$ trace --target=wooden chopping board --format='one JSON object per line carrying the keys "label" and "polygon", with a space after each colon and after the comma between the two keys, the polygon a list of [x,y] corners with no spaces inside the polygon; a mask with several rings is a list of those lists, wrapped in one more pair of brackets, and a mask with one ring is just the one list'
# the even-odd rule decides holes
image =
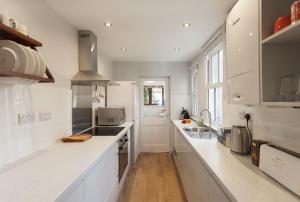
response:
{"label": "wooden chopping board", "polygon": [[61,139],[63,143],[64,142],[84,142],[90,139],[91,137],[92,139],[92,135],[88,134],[81,134],[79,135],[74,135],[66,137],[64,137]]}

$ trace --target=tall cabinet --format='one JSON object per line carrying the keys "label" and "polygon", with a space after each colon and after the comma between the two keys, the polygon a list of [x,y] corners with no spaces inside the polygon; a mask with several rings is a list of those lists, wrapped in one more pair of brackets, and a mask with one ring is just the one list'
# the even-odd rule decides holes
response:
{"label": "tall cabinet", "polygon": [[274,34],[273,29],[275,21],[279,16],[287,16],[291,14],[291,6],[296,0],[273,1],[275,0],[239,0],[230,13],[226,22],[226,49],[228,90],[230,103],[252,105],[262,104],[268,106],[291,107],[300,107],[300,59],[299,55],[300,51],[300,21],[289,26]]}
{"label": "tall cabinet", "polygon": [[260,65],[259,56],[259,5],[259,0],[240,0],[232,9],[226,21],[226,52],[227,64],[226,62],[227,71],[229,98],[230,103],[235,104],[241,104],[254,105],[260,103],[259,86],[259,69]]}

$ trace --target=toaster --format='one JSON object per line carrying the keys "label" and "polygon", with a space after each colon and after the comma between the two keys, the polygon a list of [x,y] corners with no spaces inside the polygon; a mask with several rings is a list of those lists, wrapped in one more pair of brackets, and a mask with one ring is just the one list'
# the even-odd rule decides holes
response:
{"label": "toaster", "polygon": [[259,168],[264,172],[279,182],[300,197],[300,177],[299,173],[300,167],[300,155],[296,153],[282,148],[274,145],[269,145],[263,144],[260,149],[260,153]]}
{"label": "toaster", "polygon": [[97,114],[98,119],[97,123],[99,123],[96,125],[105,126],[114,126],[119,125],[125,122],[126,118],[125,107],[107,107],[101,108],[103,107],[99,108],[98,107]]}

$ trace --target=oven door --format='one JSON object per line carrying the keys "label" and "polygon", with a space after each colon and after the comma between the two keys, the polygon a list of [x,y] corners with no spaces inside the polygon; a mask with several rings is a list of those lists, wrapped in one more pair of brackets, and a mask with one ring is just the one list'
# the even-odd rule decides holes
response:
{"label": "oven door", "polygon": [[125,171],[127,167],[128,163],[128,141],[123,142],[125,143],[120,144],[119,149],[119,182],[120,182]]}

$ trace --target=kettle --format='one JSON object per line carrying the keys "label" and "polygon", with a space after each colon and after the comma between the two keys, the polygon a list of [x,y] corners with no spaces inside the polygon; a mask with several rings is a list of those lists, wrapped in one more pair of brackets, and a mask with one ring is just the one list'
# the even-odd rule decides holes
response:
{"label": "kettle", "polygon": [[246,155],[250,154],[251,150],[251,144],[252,140],[251,133],[248,127],[242,126],[233,126],[232,129],[231,138],[231,142],[230,149],[232,153],[242,155]]}

